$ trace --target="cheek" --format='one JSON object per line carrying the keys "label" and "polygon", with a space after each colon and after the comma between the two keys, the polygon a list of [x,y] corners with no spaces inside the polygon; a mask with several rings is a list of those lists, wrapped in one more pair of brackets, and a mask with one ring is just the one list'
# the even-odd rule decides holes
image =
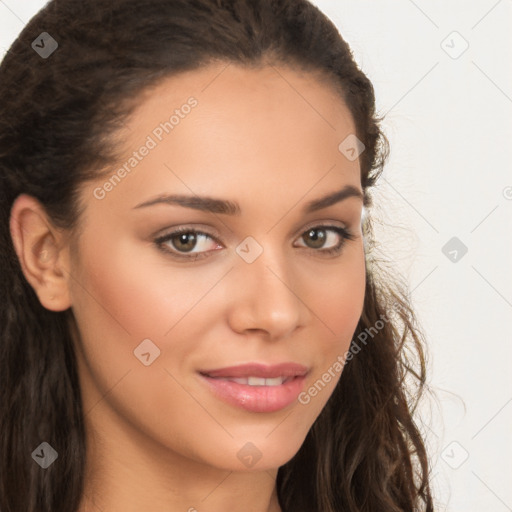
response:
{"label": "cheek", "polygon": [[177,325],[187,318],[198,302],[216,282],[215,272],[207,272],[205,267],[185,271],[170,265],[152,248],[139,244],[134,244],[129,239],[103,240],[96,238],[96,247],[102,247],[101,255],[90,250],[91,245],[85,240],[78,274],[82,276],[79,284],[73,287],[72,298],[77,310],[88,316],[87,330],[101,330],[104,334],[111,333],[114,343],[117,337],[131,340],[134,349],[137,342],[146,338],[162,339]]}
{"label": "cheek", "polygon": [[307,409],[310,417],[316,418],[331,395],[341,376],[348,351],[363,309],[366,280],[366,272],[364,252],[362,245],[354,245],[339,266],[326,271],[326,275],[318,276],[321,289],[310,286],[311,293],[308,303],[318,316],[316,324],[318,332],[324,334],[317,336],[316,362],[314,371],[307,381],[304,393],[299,398],[299,403]]}
{"label": "cheek", "polygon": [[[155,258],[156,253],[141,244],[137,245],[121,239],[113,239],[97,230],[94,235],[94,241],[84,236],[79,260],[73,261],[70,287],[73,311],[80,334],[80,347],[87,369],[84,374],[90,375],[87,384],[88,392],[103,395],[127,373],[131,372],[119,389],[131,386],[130,400],[135,401],[136,389],[156,390],[163,380],[171,379],[163,370],[168,367],[179,368],[187,362],[188,356],[200,341],[200,336],[186,336],[183,331],[194,317],[195,306],[200,298],[214,285],[213,277],[202,276],[200,272],[194,274],[195,278],[191,279],[191,274],[172,268],[161,258]],[[138,346],[150,348],[151,366],[145,366],[137,356],[148,351],[138,352]],[[186,343],[175,343],[180,336]],[[147,338],[153,343],[141,345]]]}
{"label": "cheek", "polygon": [[324,346],[326,353],[337,354],[341,350],[347,350],[363,309],[366,281],[366,273],[364,252],[362,242],[353,244],[346,252],[339,265],[330,269],[323,269],[323,274],[318,276],[321,285],[321,289],[316,288],[312,294],[311,301],[315,303],[314,312],[318,311],[319,322],[324,324],[332,336],[328,337]]}

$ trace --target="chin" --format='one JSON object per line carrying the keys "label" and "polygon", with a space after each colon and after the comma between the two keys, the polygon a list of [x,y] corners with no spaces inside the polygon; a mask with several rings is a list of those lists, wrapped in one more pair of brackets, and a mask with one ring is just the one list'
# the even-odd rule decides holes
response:
{"label": "chin", "polygon": [[304,440],[303,438],[294,438],[290,436],[283,437],[274,432],[269,435],[268,430],[258,436],[255,435],[248,437],[232,439],[228,442],[229,446],[223,446],[221,453],[215,453],[212,458],[212,463],[217,467],[226,470],[240,472],[248,472],[276,470],[285,464],[294,457],[301,447]]}

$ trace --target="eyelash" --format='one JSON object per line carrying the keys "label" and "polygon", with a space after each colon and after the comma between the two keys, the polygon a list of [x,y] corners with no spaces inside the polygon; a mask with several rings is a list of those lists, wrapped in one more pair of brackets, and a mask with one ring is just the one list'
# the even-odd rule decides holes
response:
{"label": "eyelash", "polygon": [[[155,238],[154,242],[158,249],[167,254],[178,259],[193,260],[201,259],[207,256],[211,251],[206,251],[198,253],[181,253],[178,251],[169,249],[166,243],[170,241],[181,234],[192,234],[206,236],[219,244],[218,240],[214,236],[202,231],[191,228],[181,227],[169,233]],[[301,235],[301,237],[311,231],[333,231],[341,237],[341,241],[334,247],[327,249],[318,249],[302,247],[324,255],[332,255],[341,253],[347,241],[355,239],[355,236],[348,230],[339,226],[327,225],[315,225],[305,230]]]}

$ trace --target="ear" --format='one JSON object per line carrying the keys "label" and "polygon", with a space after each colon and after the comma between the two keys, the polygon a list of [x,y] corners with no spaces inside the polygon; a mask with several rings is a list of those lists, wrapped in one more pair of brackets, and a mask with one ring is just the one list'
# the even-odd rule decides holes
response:
{"label": "ear", "polygon": [[70,295],[68,287],[69,275],[69,252],[63,232],[52,225],[41,203],[29,195],[21,194],[16,198],[11,209],[10,220],[10,231],[16,253],[25,277],[36,293],[41,303],[46,309],[54,311],[64,311],[71,306]]}

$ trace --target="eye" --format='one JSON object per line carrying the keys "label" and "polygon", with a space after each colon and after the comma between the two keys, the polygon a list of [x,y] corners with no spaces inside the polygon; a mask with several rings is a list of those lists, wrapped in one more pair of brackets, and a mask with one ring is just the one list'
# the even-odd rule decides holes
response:
{"label": "eye", "polygon": [[306,243],[306,247],[315,250],[315,252],[323,254],[335,254],[341,252],[341,251],[347,240],[353,240],[355,237],[345,228],[337,226],[322,226],[313,226],[303,233],[300,239]]}
{"label": "eye", "polygon": [[203,257],[209,252],[208,245],[214,250],[220,246],[211,235],[194,229],[193,228],[180,228],[168,234],[159,237],[155,239],[155,243],[160,250],[167,252],[179,258],[194,258]]}

